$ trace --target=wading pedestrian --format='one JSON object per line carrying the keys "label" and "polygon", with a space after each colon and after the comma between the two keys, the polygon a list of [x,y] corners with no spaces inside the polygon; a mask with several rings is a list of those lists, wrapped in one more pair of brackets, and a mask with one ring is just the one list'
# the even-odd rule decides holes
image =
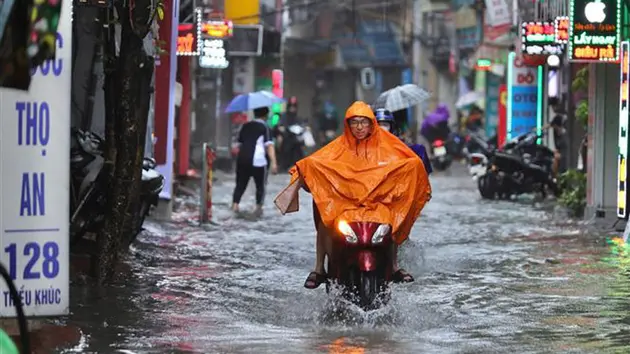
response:
{"label": "wading pedestrian", "polygon": [[256,186],[256,207],[255,211],[256,215],[261,215],[264,201],[266,182],[269,168],[273,174],[277,173],[277,164],[274,146],[270,130],[266,122],[269,112],[267,107],[254,109],[254,115],[255,119],[244,124],[239,132],[238,143],[238,150],[236,170],[236,185],[233,196],[233,201],[232,210],[239,213],[239,204],[244,193],[251,178],[253,178]]}

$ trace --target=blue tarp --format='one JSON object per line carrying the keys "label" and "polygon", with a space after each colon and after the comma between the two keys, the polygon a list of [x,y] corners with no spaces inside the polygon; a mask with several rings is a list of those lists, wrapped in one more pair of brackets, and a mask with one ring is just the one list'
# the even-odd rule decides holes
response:
{"label": "blue tarp", "polygon": [[352,67],[379,66],[403,66],[406,64],[400,43],[396,36],[391,23],[387,21],[373,20],[361,21],[357,29],[357,33],[345,33],[336,37],[336,41],[339,46],[340,51],[346,65]]}

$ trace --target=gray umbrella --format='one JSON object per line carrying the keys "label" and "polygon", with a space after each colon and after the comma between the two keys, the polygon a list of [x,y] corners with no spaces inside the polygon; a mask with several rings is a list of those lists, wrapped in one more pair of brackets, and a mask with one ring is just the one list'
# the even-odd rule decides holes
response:
{"label": "gray umbrella", "polygon": [[392,112],[412,107],[421,103],[428,99],[431,95],[431,94],[417,85],[413,84],[405,84],[393,88],[382,93],[376,100],[373,105],[374,108],[384,108]]}

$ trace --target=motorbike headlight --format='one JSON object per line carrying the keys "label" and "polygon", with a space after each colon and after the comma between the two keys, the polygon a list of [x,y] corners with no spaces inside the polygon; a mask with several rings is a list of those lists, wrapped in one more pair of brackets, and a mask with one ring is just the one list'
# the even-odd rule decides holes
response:
{"label": "motorbike headlight", "polygon": [[382,224],[381,224],[374,233],[372,237],[372,243],[374,244],[381,243],[386,235],[391,231],[391,229],[390,225]]}
{"label": "motorbike headlight", "polygon": [[358,239],[354,231],[346,221],[342,220],[340,221],[339,221],[337,226],[338,230],[345,238],[348,243],[353,243],[353,244],[358,242]]}

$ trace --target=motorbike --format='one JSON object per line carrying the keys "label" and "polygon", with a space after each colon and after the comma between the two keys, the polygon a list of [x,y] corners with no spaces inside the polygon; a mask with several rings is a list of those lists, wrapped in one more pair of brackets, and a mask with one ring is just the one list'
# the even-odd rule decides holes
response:
{"label": "motorbike", "polygon": [[432,166],[437,170],[442,171],[447,169],[452,164],[453,158],[451,154],[449,154],[444,140],[439,139],[435,139],[431,144],[432,157],[431,162]]}
{"label": "motorbike", "polygon": [[150,213],[152,207],[157,207],[159,200],[159,195],[163,189],[165,180],[163,176],[156,170],[156,163],[155,159],[146,156],[143,160],[143,167],[141,179],[140,200],[138,207],[136,222],[133,227],[132,234],[129,244],[132,243],[143,229],[142,227],[146,218]]}
{"label": "motorbike", "polygon": [[305,136],[309,128],[300,124],[293,124],[287,127],[283,126],[278,126],[278,140],[279,144],[278,148],[281,159],[281,168],[287,170],[296,164],[295,163],[304,157]]}
{"label": "motorbike", "polygon": [[468,134],[466,137],[466,145],[468,165],[469,172],[475,182],[479,177],[484,175],[487,169],[488,163],[488,158],[496,148],[497,142],[497,136],[493,136],[486,140],[477,134]]}
{"label": "motorbike", "polygon": [[71,178],[70,189],[71,212],[70,227],[70,240],[72,245],[79,241],[83,235],[92,229],[94,224],[101,223],[104,216],[102,210],[105,203],[105,177],[103,172],[104,160],[104,140],[99,136],[91,132],[73,129],[72,133],[70,173]]}
{"label": "motorbike", "polygon": [[[103,170],[104,162],[104,140],[95,133],[81,130],[73,129],[72,134],[71,157],[71,177],[70,194],[71,206],[70,235],[71,245],[76,244],[87,232],[96,232],[101,228],[104,221],[107,204],[107,177]],[[142,225],[152,206],[157,205],[159,198],[159,194],[162,190],[164,185],[164,177],[155,170],[156,164],[155,159],[144,157],[140,190],[140,201],[138,205],[136,222],[133,226],[129,244],[133,241],[142,229]]]}
{"label": "motorbike", "polygon": [[482,197],[488,199],[500,198],[508,199],[515,195],[538,192],[545,198],[549,190],[555,195],[559,195],[559,188],[552,174],[553,152],[548,147],[538,144],[537,140],[542,137],[536,133],[530,132],[514,138],[501,149],[493,151],[489,156],[485,174],[477,178],[478,188]]}
{"label": "motorbike", "polygon": [[453,158],[458,159],[462,159],[466,158],[468,153],[467,146],[466,137],[452,130],[447,139],[446,144],[447,151]]}
{"label": "motorbike", "polygon": [[327,293],[331,291],[333,285],[338,285],[342,287],[342,297],[366,311],[373,310],[386,305],[390,299],[390,285],[392,281],[391,256],[390,248],[393,242],[390,225],[371,222],[348,222],[341,219],[337,226],[337,234],[333,241],[333,254],[328,257],[327,269],[328,279],[326,286]]}

